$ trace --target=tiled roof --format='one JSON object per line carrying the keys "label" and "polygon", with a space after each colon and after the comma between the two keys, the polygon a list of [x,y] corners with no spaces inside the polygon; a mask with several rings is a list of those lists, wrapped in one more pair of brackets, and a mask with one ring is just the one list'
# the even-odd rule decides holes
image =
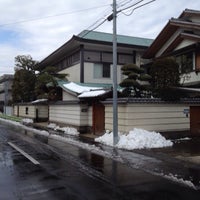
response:
{"label": "tiled roof", "polygon": [[[153,39],[144,38],[136,37],[121,35],[117,35],[117,42],[123,44],[134,45],[139,46],[143,46],[147,47],[150,46],[153,41]],[[112,42],[112,36],[114,36],[110,33],[101,32],[85,30],[78,35],[78,37],[91,40],[106,42]]]}

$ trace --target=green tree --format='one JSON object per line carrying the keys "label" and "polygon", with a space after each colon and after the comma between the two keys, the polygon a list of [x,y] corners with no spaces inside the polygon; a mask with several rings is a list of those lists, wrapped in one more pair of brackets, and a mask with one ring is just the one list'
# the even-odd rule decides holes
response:
{"label": "green tree", "polygon": [[56,67],[47,67],[43,69],[37,74],[37,78],[35,86],[35,93],[37,98],[45,98],[49,100],[61,100],[61,93],[62,91],[60,87],[58,87],[58,83],[57,81],[61,79],[67,80],[66,78],[67,74],[59,74],[55,73],[56,71]]}
{"label": "green tree", "polygon": [[31,56],[29,54],[28,56],[24,55],[20,55],[16,57],[15,58],[15,71],[12,89],[12,92],[13,102],[28,102],[34,100],[35,96],[34,94],[34,90],[36,78],[34,68],[38,62],[33,60]]}
{"label": "green tree", "polygon": [[159,59],[155,61],[154,62],[152,66],[150,71],[152,76],[152,82],[151,82],[153,90],[154,96],[160,97],[164,100],[176,100],[180,99],[181,95],[178,91],[174,89],[175,87],[179,86],[180,76],[179,70],[179,66],[174,59],[175,58],[168,57],[166,58]]}
{"label": "green tree", "polygon": [[123,66],[122,65],[121,71],[122,69],[122,74],[127,76],[120,84],[120,86],[125,88],[123,94],[126,96],[132,96],[132,90],[134,91],[134,95],[133,96],[137,97],[141,97],[143,91],[148,90],[148,84],[146,84],[150,79],[151,81],[151,76],[145,73],[144,69],[140,68],[135,64],[127,64]]}
{"label": "green tree", "polygon": [[33,60],[31,56],[29,55],[19,55],[15,57],[15,71],[23,69],[25,70],[34,72],[35,70],[35,68],[38,63],[38,61]]}

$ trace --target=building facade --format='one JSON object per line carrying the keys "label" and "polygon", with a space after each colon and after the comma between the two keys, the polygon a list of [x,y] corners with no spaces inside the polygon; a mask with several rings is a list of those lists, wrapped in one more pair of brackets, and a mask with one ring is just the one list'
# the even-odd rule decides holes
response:
{"label": "building facade", "polygon": [[[78,36],[74,36],[67,42],[39,63],[39,68],[44,68],[48,66],[56,66],[59,73],[65,73],[69,75],[67,80],[80,83],[112,83],[112,62],[113,64],[112,55],[112,34],[92,31],[82,31]],[[118,82],[122,81],[123,77],[121,73],[120,66],[129,63],[135,63],[139,66],[144,65],[144,61],[141,57],[144,52],[152,42],[151,39],[132,37],[128,36],[118,35],[117,38],[118,45],[117,46],[117,56],[118,78]]]}
{"label": "building facade", "polygon": [[0,77],[0,111],[5,113],[6,111],[6,107],[10,106],[12,101],[12,89],[13,79],[14,77],[15,76],[6,74]]}
{"label": "building facade", "polygon": [[173,56],[176,60],[179,65],[179,69],[181,74],[181,84],[185,86],[196,87],[200,87],[200,42],[200,11],[196,10],[192,10],[186,9],[182,13],[178,18],[172,18],[161,31],[157,37],[148,49],[143,56],[143,58],[150,59],[154,60],[159,58]]}

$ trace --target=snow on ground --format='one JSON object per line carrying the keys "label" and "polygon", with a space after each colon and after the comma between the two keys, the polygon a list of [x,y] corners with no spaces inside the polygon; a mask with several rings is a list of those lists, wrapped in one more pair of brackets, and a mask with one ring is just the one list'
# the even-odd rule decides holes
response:
{"label": "snow on ground", "polygon": [[184,138],[177,139],[174,141],[184,141],[191,140],[193,138],[186,137]]}
{"label": "snow on ground", "polygon": [[55,130],[64,132],[65,134],[74,135],[79,135],[79,133],[76,128],[70,127],[60,127],[54,123],[50,123],[47,127]]}
{"label": "snow on ground", "polygon": [[189,187],[194,189],[197,190],[198,189],[192,182],[188,180],[184,180],[183,178],[178,178],[177,176],[179,175],[168,174],[170,175],[163,175],[165,178],[174,182],[176,182],[180,184],[182,184]]}
{"label": "snow on ground", "polygon": [[[130,150],[134,149],[153,148],[159,148],[172,146],[173,144],[170,140],[166,140],[160,133],[146,131],[146,130],[134,128],[133,130],[129,131],[128,135],[119,133],[119,140],[116,146],[117,147],[122,149],[126,149]],[[111,146],[113,146],[113,135],[112,131],[111,133],[106,132],[103,136],[96,138],[95,141],[98,142]]]}
{"label": "snow on ground", "polygon": [[[171,141],[167,140],[162,136],[158,133],[146,131],[141,129],[134,129],[129,132],[129,134],[125,135],[120,134],[120,139],[117,145],[118,148],[124,148],[128,149],[139,148],[153,148],[171,146],[174,144]],[[124,160],[122,155],[116,155],[111,151],[103,150],[102,148],[95,146],[97,145],[92,145],[70,138],[63,137],[59,135],[53,134],[49,134],[49,132],[28,127],[18,122],[14,122],[9,120],[1,119],[0,117],[0,121],[2,121],[5,123],[11,124],[21,128],[27,131],[43,136],[63,142],[67,142],[68,143],[90,151],[99,155],[107,157],[123,163],[127,160],[126,155],[125,157],[126,159]],[[154,173],[152,174],[157,175],[163,177],[167,179],[189,187],[197,190],[198,188],[190,181],[192,180],[186,180],[182,178],[175,174],[172,174],[166,175],[162,173]],[[96,138],[96,141],[112,146],[112,139],[113,134],[108,132],[102,136],[98,138]],[[48,125],[52,128],[58,127],[54,124],[50,124]],[[148,172],[152,173],[152,172],[148,170]],[[140,154],[140,159],[142,158]]]}
{"label": "snow on ground", "polygon": [[24,120],[23,118],[21,122],[24,124],[28,124],[33,123],[33,120],[28,118],[24,118]]}

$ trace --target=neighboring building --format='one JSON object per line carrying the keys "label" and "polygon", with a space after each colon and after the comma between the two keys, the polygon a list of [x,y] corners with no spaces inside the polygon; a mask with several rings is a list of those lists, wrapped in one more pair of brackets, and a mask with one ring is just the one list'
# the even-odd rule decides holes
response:
{"label": "neighboring building", "polygon": [[5,111],[6,113],[10,110],[9,107],[6,112],[6,109],[6,107],[10,106],[10,105],[12,101],[12,89],[13,79],[14,77],[15,76],[6,74],[0,77],[0,111],[5,113]]}
{"label": "neighboring building", "polygon": [[[69,74],[68,80],[79,83],[112,83],[112,62],[113,64],[112,55],[112,34],[100,32],[93,31],[89,31],[85,30],[77,36],[73,36],[72,38],[59,48],[39,63],[39,68],[44,68],[48,66],[53,66],[57,67],[59,73],[65,73]],[[129,63],[135,63],[139,66],[143,65],[144,61],[141,57],[146,49],[147,49],[152,42],[151,39],[142,38],[119,35],[117,37],[117,53],[118,75],[118,82],[122,81],[123,77],[121,73],[120,66]]]}
{"label": "neighboring building", "polygon": [[182,13],[177,19],[175,18],[170,19],[169,21],[151,45],[144,54],[142,58],[150,59],[154,59],[171,56],[175,57],[176,61],[179,63],[181,75],[181,83],[186,86],[199,87],[200,85],[200,26],[200,11],[196,10],[192,10],[186,9]]}

